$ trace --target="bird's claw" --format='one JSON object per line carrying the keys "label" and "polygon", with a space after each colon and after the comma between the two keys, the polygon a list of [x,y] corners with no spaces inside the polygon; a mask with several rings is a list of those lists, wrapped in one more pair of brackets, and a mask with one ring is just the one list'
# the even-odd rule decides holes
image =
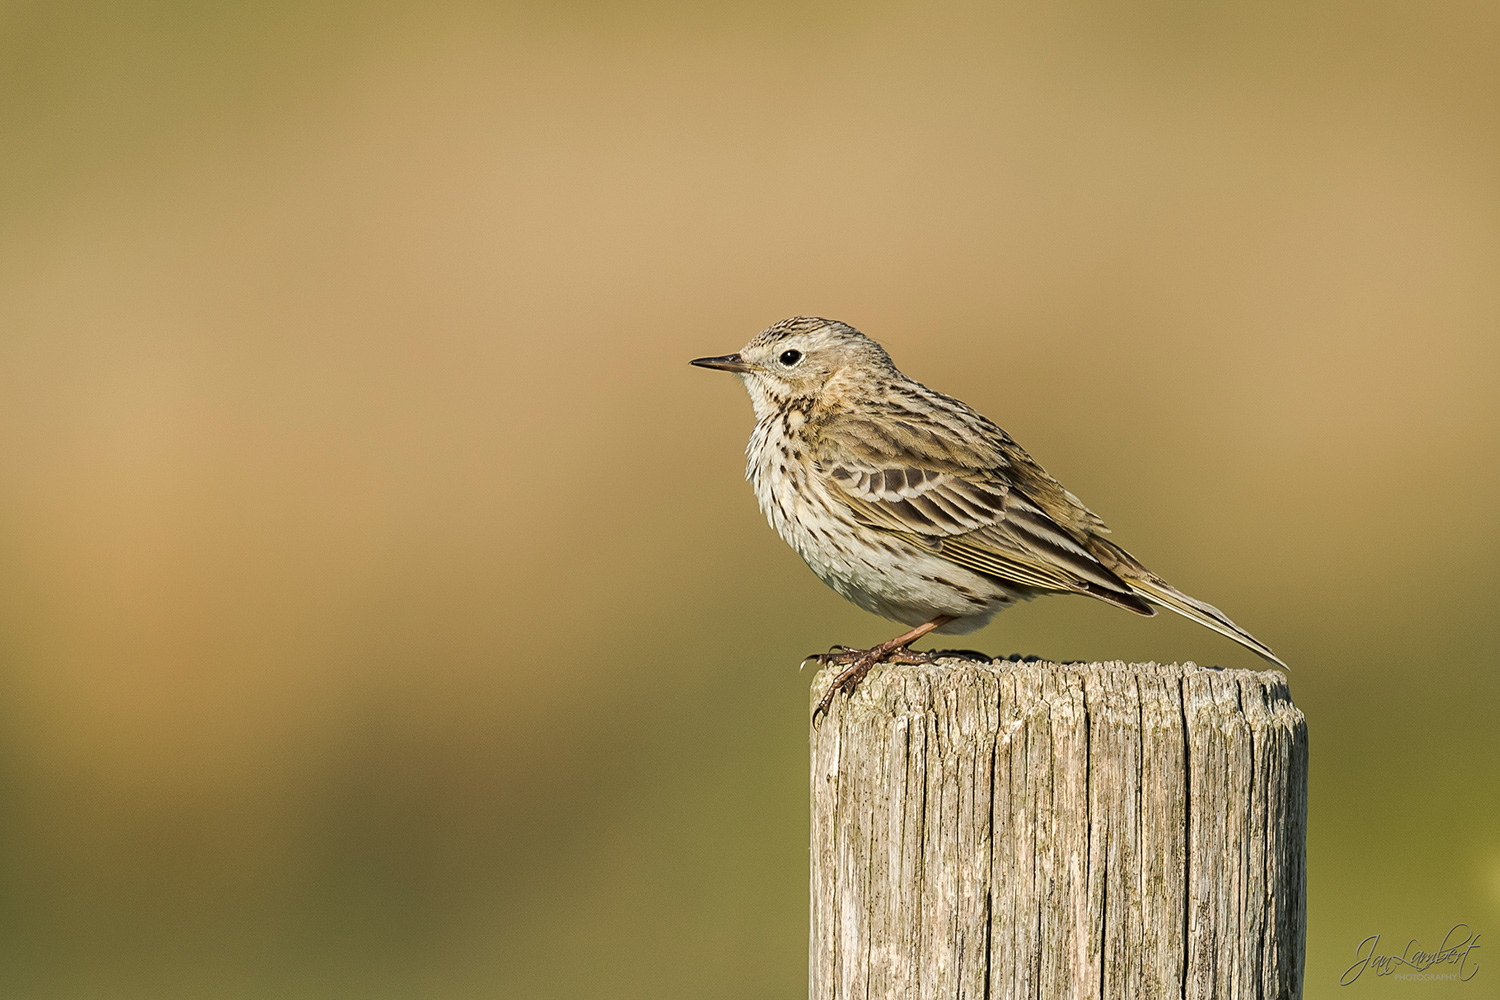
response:
{"label": "bird's claw", "polygon": [[863,679],[876,664],[884,662],[905,665],[918,665],[932,663],[936,658],[933,653],[902,647],[891,649],[876,647],[863,650],[840,646],[834,646],[839,651],[811,656],[802,661],[813,660],[821,665],[848,664],[846,668],[834,677],[823,697],[813,711],[812,720],[815,726],[820,717],[826,715],[836,694],[841,691],[848,696],[852,696]]}
{"label": "bird's claw", "polygon": [[824,666],[857,662],[863,656],[873,651],[840,645],[833,645],[827,653],[814,654],[806,658],[803,662],[812,661]]}

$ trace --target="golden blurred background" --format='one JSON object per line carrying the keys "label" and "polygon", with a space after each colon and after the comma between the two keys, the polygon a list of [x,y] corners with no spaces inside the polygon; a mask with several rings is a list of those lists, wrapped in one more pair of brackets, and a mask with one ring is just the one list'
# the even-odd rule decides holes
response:
{"label": "golden blurred background", "polygon": [[[0,997],[53,998],[763,998],[806,990],[806,653],[892,634],[822,586],[762,522],[741,472],[751,408],[735,380],[687,367],[794,313],[843,318],[885,343],[902,369],[993,416],[1110,523],[1121,543],[1186,591],[1219,605],[1283,655],[1312,739],[1307,997],[1333,996],[1363,937],[1433,942],[1458,921],[1500,940],[1500,402],[1500,6],[1461,0],[1013,5],[814,2],[732,6],[588,0],[546,4],[7,1],[0,14]],[[1053,599],[1016,609],[964,643],[992,651],[1257,665],[1250,653],[1173,615],[1144,621],[1094,602]],[[1471,983],[1420,985],[1426,996],[1497,996],[1498,964]],[[1366,976],[1347,992],[1394,996],[1419,987]]]}

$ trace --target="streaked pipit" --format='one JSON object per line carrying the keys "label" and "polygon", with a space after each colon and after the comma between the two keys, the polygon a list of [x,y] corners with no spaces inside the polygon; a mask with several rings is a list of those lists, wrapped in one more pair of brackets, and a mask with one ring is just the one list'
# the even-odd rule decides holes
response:
{"label": "streaked pipit", "polygon": [[1046,472],[1001,428],[957,399],[938,393],[900,373],[881,346],[843,322],[796,316],[767,328],[736,354],[695,359],[693,365],[735,372],[749,391],[757,420],[747,448],[747,477],[769,522],[827,585],[860,607],[914,628],[869,650],[843,648],[814,659],[845,665],[817,707],[813,718],[826,711],[837,690],[850,695],[874,663],[927,661],[928,655],[908,648],[927,632],[965,634],[984,626],[1001,609],[1046,593],[1084,594],[1150,617],[1163,606],[1237,641],[1273,663],[1286,666],[1264,645],[1218,610],[1173,588],[1104,536],[1108,531],[1102,521]]}

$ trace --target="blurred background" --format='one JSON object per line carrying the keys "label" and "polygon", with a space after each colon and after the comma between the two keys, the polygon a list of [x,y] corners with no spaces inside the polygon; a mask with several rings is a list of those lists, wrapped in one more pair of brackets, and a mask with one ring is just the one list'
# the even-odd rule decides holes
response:
{"label": "blurred background", "polygon": [[[842,318],[882,341],[905,371],[986,411],[1113,526],[1117,540],[1182,589],[1219,605],[1283,655],[1312,739],[1307,997],[1332,997],[1362,938],[1432,943],[1461,921],[1500,943],[1500,402],[1500,7],[1467,1],[1029,4],[572,2],[8,2],[0,13],[0,996],[29,998],[796,997],[806,989],[808,653],[893,633],[822,586],[763,522],[741,473],[751,407],[733,378],[687,367],[794,313]],[[1062,658],[1184,659],[1255,668],[1248,652],[1173,615],[1145,621],[1092,601],[1052,599],[1010,611],[964,645]],[[1427,996],[1496,996],[1500,959],[1467,985],[1421,984]],[[1420,987],[1366,975],[1349,991],[1392,996]]]}

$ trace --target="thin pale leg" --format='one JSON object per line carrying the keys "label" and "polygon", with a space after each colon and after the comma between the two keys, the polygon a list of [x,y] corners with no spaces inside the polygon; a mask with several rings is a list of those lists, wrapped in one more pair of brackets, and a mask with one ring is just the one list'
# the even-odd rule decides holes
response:
{"label": "thin pale leg", "polygon": [[954,620],[953,616],[940,615],[890,640],[865,650],[838,647],[840,651],[821,655],[811,658],[822,664],[849,664],[834,679],[813,713],[814,722],[827,711],[836,692],[843,690],[846,695],[852,695],[860,682],[874,665],[881,662],[916,664],[930,662],[931,654],[912,651],[907,648],[916,640]]}

